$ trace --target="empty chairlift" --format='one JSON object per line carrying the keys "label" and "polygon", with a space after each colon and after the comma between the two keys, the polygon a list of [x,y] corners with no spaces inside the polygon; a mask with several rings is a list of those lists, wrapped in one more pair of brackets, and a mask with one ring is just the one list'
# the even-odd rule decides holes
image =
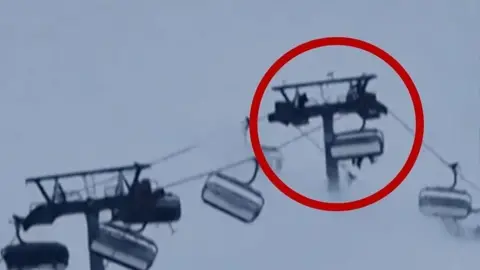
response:
{"label": "empty chairlift", "polygon": [[135,232],[125,227],[111,223],[101,224],[101,226],[98,234],[92,242],[90,246],[90,250],[99,256],[107,260],[133,270],[146,270],[151,267],[157,255],[158,249],[154,241],[151,240],[142,235],[138,232]]}
{"label": "empty chairlift", "polygon": [[382,132],[376,129],[363,129],[359,130],[336,133],[334,139],[330,147],[330,151],[333,158],[338,160],[342,160],[366,157],[377,157],[383,154],[384,150],[384,137]]}
{"label": "empty chairlift", "polygon": [[253,188],[251,185],[255,179],[258,172],[258,165],[257,162],[253,177],[247,182],[243,182],[233,177],[217,172],[210,175],[207,179],[202,191],[202,200],[208,205],[245,223],[251,223],[256,220],[260,214],[265,202],[261,193]]}
{"label": "empty chairlift", "polygon": [[448,218],[461,219],[468,217],[471,211],[472,197],[467,191],[451,189],[446,187],[425,187],[420,191],[419,206],[421,213],[427,216],[432,216]]}
{"label": "empty chairlift", "polygon": [[1,253],[6,265],[6,269],[13,270],[47,269],[56,270],[63,270],[67,268],[69,261],[69,253],[68,249],[65,245],[55,242],[41,242],[37,243],[23,243],[15,245],[10,245],[4,248]]}
{"label": "empty chairlift", "polygon": [[455,163],[450,166],[454,175],[454,181],[451,187],[437,186],[432,186],[421,189],[419,196],[419,200],[418,205],[420,211],[423,215],[444,218],[449,218],[458,220],[467,218],[472,211],[472,197],[467,191],[456,189],[457,179],[457,168],[458,164]]}

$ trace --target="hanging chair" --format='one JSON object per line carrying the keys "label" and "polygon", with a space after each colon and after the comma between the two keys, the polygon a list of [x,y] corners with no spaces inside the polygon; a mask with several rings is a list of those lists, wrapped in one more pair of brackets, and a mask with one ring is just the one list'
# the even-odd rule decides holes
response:
{"label": "hanging chair", "polygon": [[210,174],[205,183],[202,190],[201,197],[204,203],[216,209],[245,223],[252,223],[258,218],[264,205],[265,201],[262,195],[259,191],[254,189],[251,185],[254,181],[258,173],[259,168],[258,163],[254,160],[256,165],[254,173],[252,177],[249,181],[243,182],[236,178],[218,172]]}
{"label": "hanging chair", "polygon": [[361,129],[359,130],[348,131],[335,134],[334,139],[330,146],[330,151],[332,158],[339,160],[343,160],[367,157],[372,157],[374,158],[382,155],[384,151],[384,135],[379,129]]}
{"label": "hanging chair", "polygon": [[14,245],[10,245],[4,248],[1,253],[6,265],[7,269],[36,269],[40,268],[47,269],[57,269],[59,270],[64,269],[68,266],[69,260],[69,253],[68,249],[65,245],[55,242],[40,242],[36,243],[23,243]]}
{"label": "hanging chair", "polygon": [[449,166],[452,170],[454,178],[452,186],[448,187],[442,186],[430,186],[422,188],[419,193],[419,200],[418,205],[420,212],[426,216],[449,218],[457,220],[468,218],[472,210],[472,196],[465,190],[460,190],[456,189],[457,181],[457,168],[458,164],[455,163]]}
{"label": "hanging chair", "polygon": [[182,211],[180,197],[174,193],[166,192],[161,188],[159,188],[146,196],[132,197],[131,201],[122,208],[115,209],[112,221],[121,221],[127,224],[161,223],[171,223],[180,220]]}
{"label": "hanging chair", "polygon": [[41,269],[62,270],[66,269],[69,263],[69,249],[64,245],[57,242],[25,242],[20,235],[20,229],[22,226],[23,219],[17,216],[13,216],[16,236],[20,244],[10,244],[1,250],[1,255],[6,265],[6,268],[10,270],[29,269]]}
{"label": "hanging chair", "polygon": [[104,259],[133,270],[146,270],[150,268],[155,260],[158,252],[158,249],[154,241],[142,235],[141,233],[133,231],[126,227],[109,222],[101,225],[99,229],[98,234],[91,243],[90,250]]}

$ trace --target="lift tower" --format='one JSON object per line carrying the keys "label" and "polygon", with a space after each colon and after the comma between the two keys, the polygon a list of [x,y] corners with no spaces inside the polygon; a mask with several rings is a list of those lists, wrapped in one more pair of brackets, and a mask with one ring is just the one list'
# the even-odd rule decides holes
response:
{"label": "lift tower", "polygon": [[[369,82],[377,77],[375,74],[363,74],[359,76],[339,78],[334,78],[325,80],[288,84],[273,87],[272,90],[279,93],[283,96],[284,100],[275,102],[275,107],[273,112],[268,115],[268,121],[271,123],[280,123],[285,126],[291,125],[296,127],[300,127],[309,124],[309,118],[322,117],[324,130],[324,137],[326,169],[328,180],[328,187],[329,191],[339,191],[340,185],[338,162],[340,160],[332,155],[332,146],[336,139],[336,135],[334,131],[334,116],[337,114],[349,114],[356,113],[365,121],[367,120],[380,118],[382,114],[386,114],[388,111],[387,107],[377,100],[376,94],[365,91]],[[319,87],[322,92],[324,86],[334,85],[335,84],[347,84],[349,88],[345,100],[333,102],[334,103],[325,102],[308,105],[309,98],[306,93],[300,93],[300,90],[313,87]],[[293,100],[288,97],[287,91],[295,90],[295,97]]]}
{"label": "lift tower", "polygon": [[[137,224],[168,223],[180,220],[180,203],[178,199],[171,200],[167,203],[160,201],[173,194],[165,193],[162,188],[156,189],[151,189],[149,193],[134,197],[133,190],[145,182],[139,180],[142,171],[151,167],[151,165],[134,163],[133,165],[96,169],[34,177],[26,179],[26,184],[35,184],[46,201],[38,204],[24,217],[14,216],[17,227],[17,237],[19,228],[27,231],[34,226],[44,225],[48,226],[53,224],[57,219],[64,216],[82,214],[86,217],[90,258],[90,270],[104,270],[104,259],[122,264],[130,269],[146,269],[150,266],[145,266],[141,268],[128,264],[107,256],[101,256],[92,251],[92,242],[100,236],[99,213],[104,210],[112,210],[112,221],[123,222],[123,224]],[[126,192],[114,192],[114,194],[103,194],[99,196],[91,196],[86,179],[98,176],[112,175],[118,178],[119,183],[126,188]],[[20,263],[30,263],[26,258],[32,258],[32,252],[41,252],[37,244],[23,243],[14,247],[6,248],[5,257],[8,252],[14,260],[14,256],[25,257]],[[83,180],[87,195],[83,197],[80,191],[67,192],[62,185],[66,181],[74,180]],[[49,196],[44,185],[48,182],[54,182],[54,188],[53,195]],[[133,173],[133,179],[130,183],[125,176],[126,173]],[[50,244],[45,252],[51,253]],[[67,252],[66,248],[56,248]],[[152,262],[156,255],[152,255]],[[47,260],[40,257],[39,260]],[[116,227],[120,230],[127,230]],[[148,203],[150,198],[152,203]],[[142,209],[146,211],[138,211]]]}

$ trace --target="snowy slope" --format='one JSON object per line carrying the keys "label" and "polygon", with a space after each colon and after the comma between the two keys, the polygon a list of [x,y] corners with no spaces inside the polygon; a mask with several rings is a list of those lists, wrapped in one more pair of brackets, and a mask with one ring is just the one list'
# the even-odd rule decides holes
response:
{"label": "snowy slope", "polygon": [[[100,1],[63,2],[57,1],[0,1],[0,146],[0,175],[2,180],[0,216],[6,218],[0,227],[0,243],[8,243],[13,231],[7,220],[13,212],[25,213],[31,200],[40,198],[35,190],[25,189],[23,178],[33,175],[149,160],[200,139],[203,146],[192,153],[157,167],[148,173],[164,183],[201,171],[250,152],[243,144],[238,123],[247,114],[253,90],[267,68],[284,52],[300,42],[325,35],[350,35],[378,44],[397,58],[415,80],[424,104],[426,128],[425,140],[450,159],[460,161],[466,175],[478,183],[478,123],[469,105],[479,104],[476,81],[480,64],[475,53],[479,43],[480,5],[474,0],[461,2],[439,1],[338,1],[327,3],[312,1],[230,1],[199,1],[162,2]],[[370,207],[350,213],[326,213],[306,208],[286,198],[262,176],[256,185],[265,195],[267,203],[257,224],[245,226],[200,204],[200,182],[176,188],[184,203],[184,217],[177,226],[178,232],[173,238],[167,228],[150,228],[147,233],[158,242],[160,253],[153,269],[325,269],[441,269],[476,269],[479,243],[458,241],[448,236],[437,222],[420,216],[416,208],[417,191],[426,184],[448,183],[450,174],[434,157],[423,151],[417,164],[405,183],[387,199]],[[406,89],[392,71],[382,62],[367,54],[345,48],[328,48],[301,56],[282,70],[271,84],[321,78],[332,69],[339,76],[375,71],[380,77],[371,87],[390,108],[413,126],[413,113]],[[387,118],[374,124],[384,130],[388,143],[386,155],[377,163],[361,172],[360,181],[344,193],[345,199],[351,200],[375,191],[393,177],[405,160],[413,139],[393,119]],[[311,197],[326,199],[322,155],[306,140],[284,149],[285,167],[279,174],[289,185]],[[51,228],[34,228],[26,239],[56,239],[68,245],[71,253],[71,270],[88,269],[83,217],[62,219]],[[261,142],[275,144],[298,134],[294,129],[261,124]],[[271,111],[276,96],[269,93],[262,104],[262,112]],[[345,119],[338,128],[359,125],[354,119]],[[321,142],[320,133],[311,137]]]}

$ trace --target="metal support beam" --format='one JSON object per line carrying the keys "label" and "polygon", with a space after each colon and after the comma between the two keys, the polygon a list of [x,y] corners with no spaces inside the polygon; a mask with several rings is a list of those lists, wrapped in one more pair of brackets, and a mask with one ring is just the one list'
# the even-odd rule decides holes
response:
{"label": "metal support beam", "polygon": [[27,178],[25,181],[27,185],[28,184],[37,182],[49,181],[53,181],[61,179],[73,178],[94,175],[99,175],[113,173],[129,171],[141,171],[150,168],[152,164],[145,164],[135,163],[132,165],[121,166],[113,167],[103,168],[91,170],[78,171],[72,172],[40,176]]}
{"label": "metal support beam", "polygon": [[97,212],[86,213],[87,228],[88,232],[88,247],[90,259],[90,270],[105,270],[104,264],[103,263],[103,259],[92,252],[90,251],[90,247],[92,243],[92,242],[98,234],[99,228],[99,213]]}
{"label": "metal support beam", "polygon": [[322,114],[323,121],[324,139],[325,147],[325,151],[326,169],[328,180],[328,188],[329,192],[336,192],[340,190],[340,184],[338,163],[337,160],[332,157],[331,152],[331,145],[335,136],[334,131],[334,121],[333,114]]}

